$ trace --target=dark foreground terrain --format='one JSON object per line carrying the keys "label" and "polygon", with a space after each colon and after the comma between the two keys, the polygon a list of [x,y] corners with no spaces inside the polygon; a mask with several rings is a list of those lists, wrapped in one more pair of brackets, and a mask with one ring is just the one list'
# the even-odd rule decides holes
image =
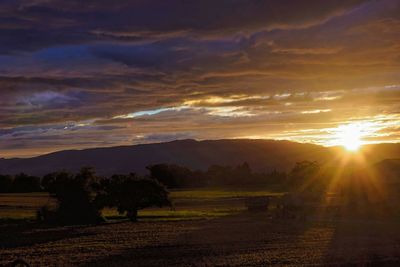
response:
{"label": "dark foreground terrain", "polygon": [[198,220],[132,223],[128,222],[112,223],[99,226],[42,228],[31,224],[25,225],[4,225],[0,227],[1,264],[3,264],[19,257],[23,258],[33,266],[259,266],[272,264],[285,265],[347,265],[364,266],[368,265],[393,266],[400,266],[400,229],[397,222],[386,220],[358,220],[352,219],[293,221],[270,219],[263,213],[248,214],[246,211],[238,214],[206,220]]}

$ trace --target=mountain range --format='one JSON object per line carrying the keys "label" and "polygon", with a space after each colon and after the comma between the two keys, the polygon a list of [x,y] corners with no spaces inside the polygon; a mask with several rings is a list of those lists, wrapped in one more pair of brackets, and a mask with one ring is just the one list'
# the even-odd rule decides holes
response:
{"label": "mountain range", "polygon": [[[16,174],[22,172],[33,175],[43,175],[54,171],[63,170],[75,172],[84,166],[94,167],[98,174],[107,176],[118,173],[120,174],[134,172],[141,174],[147,173],[146,166],[159,163],[167,163],[176,164],[193,169],[205,170],[211,165],[215,164],[222,165],[235,165],[247,162],[254,171],[266,171],[277,170],[286,171],[292,168],[296,162],[306,160],[317,161],[323,164],[327,163],[334,167],[341,158],[351,154],[338,147],[327,147],[311,144],[299,143],[287,141],[243,139],[231,139],[198,141],[189,139],[162,143],[75,150],[66,150],[30,158],[0,159],[0,174]],[[375,164],[383,160],[400,158],[400,144],[377,144],[364,146],[360,151],[365,161],[370,164]]]}

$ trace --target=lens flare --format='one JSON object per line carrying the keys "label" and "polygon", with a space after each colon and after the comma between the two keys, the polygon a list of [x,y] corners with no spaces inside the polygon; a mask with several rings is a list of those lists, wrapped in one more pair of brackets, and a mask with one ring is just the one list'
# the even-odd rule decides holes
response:
{"label": "lens flare", "polygon": [[345,125],[342,125],[337,128],[336,138],[339,145],[343,146],[346,150],[351,151],[356,151],[362,146],[363,142],[362,143],[362,138],[364,135],[364,130],[361,124],[349,124]]}

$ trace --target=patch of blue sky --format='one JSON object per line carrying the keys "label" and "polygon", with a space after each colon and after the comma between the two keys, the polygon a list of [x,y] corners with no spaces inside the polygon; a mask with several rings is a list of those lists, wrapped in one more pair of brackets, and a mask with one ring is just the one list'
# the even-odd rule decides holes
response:
{"label": "patch of blue sky", "polygon": [[155,115],[159,113],[167,111],[176,110],[176,108],[172,107],[168,107],[170,108],[161,108],[150,110],[140,111],[126,114],[113,117],[117,119],[123,118],[124,119],[129,118],[133,118],[148,115],[148,116]]}

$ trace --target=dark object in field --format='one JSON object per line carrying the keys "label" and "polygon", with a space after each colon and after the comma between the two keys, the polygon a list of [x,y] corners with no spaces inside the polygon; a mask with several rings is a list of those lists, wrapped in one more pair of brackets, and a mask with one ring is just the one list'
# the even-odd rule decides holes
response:
{"label": "dark object in field", "polygon": [[153,206],[162,207],[162,206],[171,205],[168,195],[169,193],[162,184],[153,179],[139,177],[134,174],[126,175],[113,175],[110,179],[106,178],[96,178],[94,171],[90,168],[82,168],[81,172],[75,175],[64,172],[53,173],[45,176],[43,180],[43,185],[57,201],[57,209],[52,209],[46,206],[39,209],[36,216],[40,220],[57,224],[89,224],[98,223],[104,221],[101,215],[101,210],[105,207],[116,207],[121,214],[125,212],[131,221],[136,221],[138,210]]}
{"label": "dark object in field", "polygon": [[160,207],[165,206],[170,206],[169,193],[164,186],[157,181],[152,179],[137,177],[134,173],[129,175],[114,175],[109,179],[101,180],[100,187],[102,191],[97,196],[95,200],[97,206],[104,207],[106,206],[111,207],[116,207],[120,214],[126,213],[127,217],[132,221],[137,221],[137,216],[138,210],[154,206]]}
{"label": "dark object in field", "polygon": [[261,196],[259,197],[249,197],[245,199],[245,204],[248,210],[249,211],[254,212],[258,212],[267,211],[269,207],[270,199],[269,197],[265,197]]}
{"label": "dark object in field", "polygon": [[61,172],[52,174],[52,180],[48,176],[47,187],[51,196],[57,200],[57,208],[53,210],[47,207],[42,207],[38,212],[38,219],[43,220],[47,222],[59,224],[84,224],[97,223],[102,221],[100,210],[100,208],[95,205],[94,199],[95,195],[94,186],[96,179],[94,171],[90,168],[83,168],[77,175],[72,175],[66,172]]}

